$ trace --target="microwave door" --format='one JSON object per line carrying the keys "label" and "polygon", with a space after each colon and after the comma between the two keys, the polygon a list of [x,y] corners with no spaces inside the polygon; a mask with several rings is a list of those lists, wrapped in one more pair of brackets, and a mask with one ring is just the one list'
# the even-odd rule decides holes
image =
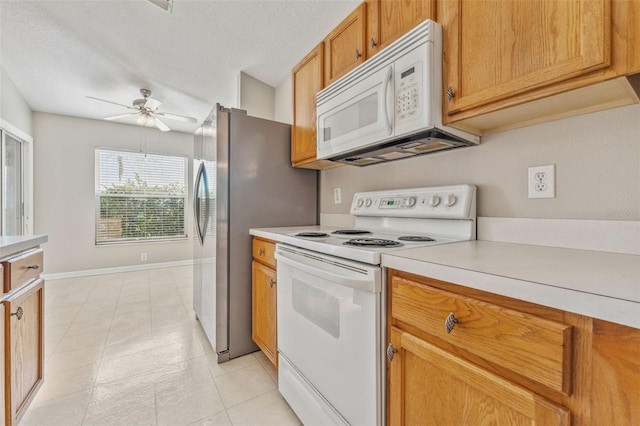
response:
{"label": "microwave door", "polygon": [[317,128],[318,158],[330,158],[344,152],[370,145],[392,136],[393,130],[393,105],[390,93],[393,93],[393,63],[371,74],[344,90],[339,91],[335,96],[328,99],[322,104],[318,106],[318,124]]}

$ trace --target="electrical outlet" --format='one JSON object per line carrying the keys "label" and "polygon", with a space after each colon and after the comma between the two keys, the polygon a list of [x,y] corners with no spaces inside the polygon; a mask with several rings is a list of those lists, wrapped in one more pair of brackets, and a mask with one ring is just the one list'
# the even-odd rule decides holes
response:
{"label": "electrical outlet", "polygon": [[544,166],[528,167],[528,198],[555,198],[555,165],[548,165]]}
{"label": "electrical outlet", "polygon": [[341,188],[334,188],[334,204],[341,204]]}
{"label": "electrical outlet", "polygon": [[141,253],[140,260],[143,262],[147,261],[147,253]]}

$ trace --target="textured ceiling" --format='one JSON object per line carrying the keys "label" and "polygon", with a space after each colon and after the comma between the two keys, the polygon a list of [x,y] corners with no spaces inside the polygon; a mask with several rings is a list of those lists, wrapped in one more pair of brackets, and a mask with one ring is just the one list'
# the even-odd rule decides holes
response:
{"label": "textured ceiling", "polygon": [[[152,89],[152,96],[164,102],[159,111],[196,117],[200,123],[217,102],[227,106],[237,106],[237,81],[240,70],[274,87],[278,85],[289,75],[291,68],[360,2],[349,0],[286,0],[282,1],[260,0],[174,0],[171,14],[145,0],[58,0],[40,1],[0,0],[0,63],[33,110],[96,119],[127,112],[125,108],[85,98],[92,96],[127,105],[140,96],[139,88]],[[168,119],[163,121],[174,130],[192,132],[199,126]]]}

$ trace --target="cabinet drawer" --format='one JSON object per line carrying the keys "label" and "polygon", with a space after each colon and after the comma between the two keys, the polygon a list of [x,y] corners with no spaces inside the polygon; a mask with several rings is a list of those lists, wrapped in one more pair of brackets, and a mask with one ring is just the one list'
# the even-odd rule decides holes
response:
{"label": "cabinet drawer", "polygon": [[39,248],[22,252],[15,256],[3,261],[4,273],[4,292],[7,293],[15,289],[37,277],[43,272],[43,250]]}
{"label": "cabinet drawer", "polygon": [[273,268],[276,268],[276,263],[274,254],[275,250],[275,243],[265,240],[254,238],[253,241],[253,257],[258,261],[264,264]]}
{"label": "cabinet drawer", "polygon": [[[536,381],[554,390],[569,394],[571,390],[571,374],[572,330],[571,326],[513,310],[429,286],[425,284],[394,276],[392,280],[391,310],[393,318],[444,340],[497,365],[511,370],[523,376]],[[457,322],[449,334],[446,330],[445,321],[452,312]]]}

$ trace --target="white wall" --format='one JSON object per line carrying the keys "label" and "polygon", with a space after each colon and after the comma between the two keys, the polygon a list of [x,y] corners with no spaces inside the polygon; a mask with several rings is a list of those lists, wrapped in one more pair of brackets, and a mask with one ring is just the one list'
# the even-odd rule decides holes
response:
{"label": "white wall", "polygon": [[137,265],[141,265],[140,252],[148,253],[148,264],[191,260],[193,252],[192,211],[191,190],[189,196],[187,219],[189,239],[185,241],[145,243],[110,246],[95,246],[95,214],[94,167],[96,147],[131,150],[140,150],[146,133],[146,151],[152,153],[174,154],[188,156],[189,176],[192,180],[193,146],[193,134],[173,132],[161,132],[155,129],[96,120],[34,112],[34,137],[37,141],[34,157],[35,179],[35,230],[37,234],[48,234],[49,240],[46,246],[45,273],[52,274]]}
{"label": "white wall", "polygon": [[[640,220],[640,104],[483,136],[480,146],[466,148],[366,167],[345,166],[321,172],[321,213],[347,214],[354,193],[360,191],[464,183],[472,183],[478,186],[478,216],[495,217],[620,220]],[[556,199],[527,199],[527,168],[532,165],[556,164]],[[333,188],[342,187],[342,204],[336,205],[333,201]]]}
{"label": "white wall", "polygon": [[[479,146],[407,159],[368,167],[344,166],[320,172],[320,213],[325,214],[348,214],[351,199],[355,193],[361,191],[460,183],[473,183],[479,187],[478,216],[490,217],[614,220],[640,220],[640,104],[545,123],[484,136]],[[556,198],[532,200],[527,198],[527,168],[532,165],[556,164]],[[291,81],[290,76],[276,88],[276,120],[292,123]],[[338,205],[333,203],[333,188],[341,187],[343,203]]]}
{"label": "white wall", "polygon": [[275,88],[275,120],[281,122],[289,124],[293,124],[293,114],[292,79],[290,74],[282,83]]}
{"label": "white wall", "polygon": [[[31,108],[18,90],[11,79],[2,66],[0,66],[0,118],[4,122],[9,123],[16,128],[28,135],[33,136],[32,113]],[[23,134],[16,135],[24,138]]]}
{"label": "white wall", "polygon": [[274,88],[258,80],[243,72],[239,74],[239,108],[246,110],[248,115],[266,119],[273,120],[275,115],[274,109],[275,105],[274,100],[275,92]]}

